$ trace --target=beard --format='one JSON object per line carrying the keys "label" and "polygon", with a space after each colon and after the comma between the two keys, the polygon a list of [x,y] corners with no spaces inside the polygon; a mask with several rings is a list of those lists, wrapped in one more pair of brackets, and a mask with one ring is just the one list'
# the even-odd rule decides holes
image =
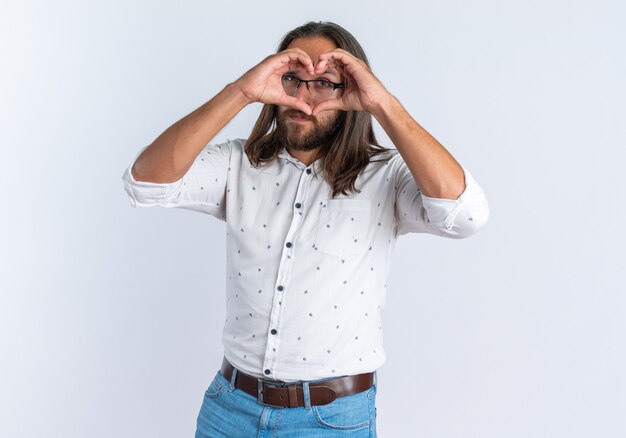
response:
{"label": "beard", "polygon": [[[320,120],[316,117],[308,116],[300,111],[295,109],[287,109],[277,115],[275,135],[278,141],[284,146],[288,146],[295,150],[304,151],[309,151],[321,148],[326,148],[330,146],[336,137],[342,125],[342,118],[339,114],[325,120]],[[298,114],[302,117],[308,118],[311,123],[302,124],[288,120],[293,114]]]}

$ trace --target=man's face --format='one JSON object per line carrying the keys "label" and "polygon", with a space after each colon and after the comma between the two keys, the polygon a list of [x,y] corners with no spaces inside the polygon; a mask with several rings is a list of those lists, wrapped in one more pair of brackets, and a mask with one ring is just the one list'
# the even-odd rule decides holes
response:
{"label": "man's face", "polygon": [[[277,133],[284,144],[295,150],[310,151],[327,144],[335,135],[340,126],[339,111],[335,110],[324,111],[313,117],[305,114],[298,110],[282,106],[278,106]],[[288,48],[300,48],[308,54],[315,66],[318,61],[319,55],[337,47],[331,40],[320,37],[312,38],[298,38],[291,42]],[[344,77],[334,68],[330,68],[320,76],[310,76],[302,66],[295,66],[288,73],[305,80],[312,79],[323,79],[336,83],[342,82]],[[294,97],[302,100],[313,108],[319,102],[308,90],[306,84],[301,83]],[[335,92],[340,93],[341,89]]]}

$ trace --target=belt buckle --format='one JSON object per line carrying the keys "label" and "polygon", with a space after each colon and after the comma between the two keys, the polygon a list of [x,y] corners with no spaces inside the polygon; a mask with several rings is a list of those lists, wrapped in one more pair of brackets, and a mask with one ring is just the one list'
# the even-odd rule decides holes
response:
{"label": "belt buckle", "polygon": [[279,408],[284,408],[284,406],[275,405],[267,403],[264,402],[263,395],[263,385],[270,386],[277,388],[281,386],[270,383],[260,378],[257,378],[257,400],[259,404],[270,407]]}

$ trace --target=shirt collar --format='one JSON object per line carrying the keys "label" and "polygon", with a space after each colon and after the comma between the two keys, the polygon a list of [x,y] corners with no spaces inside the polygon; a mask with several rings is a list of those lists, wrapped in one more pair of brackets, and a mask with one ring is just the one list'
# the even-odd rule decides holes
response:
{"label": "shirt collar", "polygon": [[[291,163],[300,169],[303,170],[307,168],[303,163],[296,158],[291,155],[283,145],[279,153],[278,157],[287,161]],[[309,167],[317,171],[321,169],[322,165],[322,160],[317,158]]]}

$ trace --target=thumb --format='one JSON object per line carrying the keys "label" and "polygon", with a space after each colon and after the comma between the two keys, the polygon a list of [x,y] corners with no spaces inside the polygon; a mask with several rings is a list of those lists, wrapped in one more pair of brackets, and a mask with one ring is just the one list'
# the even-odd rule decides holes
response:
{"label": "thumb", "polygon": [[321,102],[315,106],[312,110],[312,114],[311,115],[315,116],[323,111],[332,110],[344,110],[344,107],[341,101],[337,99],[330,99]]}
{"label": "thumb", "polygon": [[302,100],[295,98],[296,97],[284,96],[278,103],[279,105],[283,105],[288,107],[297,109],[310,116],[312,114],[312,110],[311,106]]}

